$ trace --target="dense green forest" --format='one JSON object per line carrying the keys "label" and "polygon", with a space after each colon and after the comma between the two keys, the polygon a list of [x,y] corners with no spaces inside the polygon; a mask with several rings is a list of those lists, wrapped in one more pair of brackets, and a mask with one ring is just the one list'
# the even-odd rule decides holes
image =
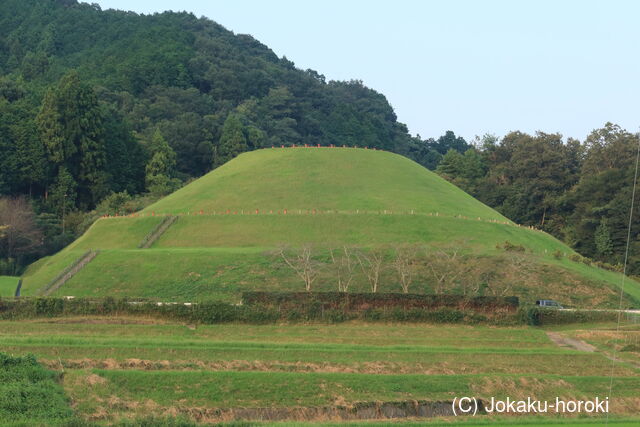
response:
{"label": "dense green forest", "polygon": [[[184,12],[146,15],[110,10],[72,0],[4,0],[0,6],[0,226],[0,274],[17,274],[31,261],[64,247],[102,214],[134,211],[244,152],[258,148],[294,144],[368,146],[400,153],[439,173],[518,223],[540,227],[572,245],[584,255],[612,263],[620,263],[625,240],[635,147],[638,137],[608,123],[583,141],[563,140],[562,135],[539,133],[535,135],[514,132],[500,139],[488,135],[469,142],[449,131],[441,137],[424,139],[411,136],[383,95],[356,81],[328,81],[315,70],[299,70],[287,57],[280,58],[251,36],[232,33],[213,21]],[[640,248],[634,232],[632,271],[640,274]]]}

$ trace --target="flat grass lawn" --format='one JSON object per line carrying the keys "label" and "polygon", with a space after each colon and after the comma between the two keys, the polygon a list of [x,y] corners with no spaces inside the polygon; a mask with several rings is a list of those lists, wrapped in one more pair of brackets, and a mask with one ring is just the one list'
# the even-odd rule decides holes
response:
{"label": "flat grass lawn", "polygon": [[[538,328],[413,324],[377,324],[363,323],[287,325],[245,325],[236,324],[192,326],[132,317],[73,317],[69,318],[0,323],[0,349],[15,354],[35,353],[47,367],[65,372],[63,386],[81,417],[102,420],[172,413],[191,416],[204,408],[278,408],[346,405],[357,402],[451,399],[460,396],[554,399],[583,399],[606,396],[609,391],[611,362],[603,353],[580,351],[559,347],[547,337],[546,331]],[[617,363],[613,379],[613,417],[638,414],[637,391],[640,387],[640,369],[629,363]],[[569,336],[580,327],[562,327],[559,331]]]}
{"label": "flat grass lawn", "polygon": [[14,297],[19,278],[20,277],[8,276],[0,276],[0,297]]}

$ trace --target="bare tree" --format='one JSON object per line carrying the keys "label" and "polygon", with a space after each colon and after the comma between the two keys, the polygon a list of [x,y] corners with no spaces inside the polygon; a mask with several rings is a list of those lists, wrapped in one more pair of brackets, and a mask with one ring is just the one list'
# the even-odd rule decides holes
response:
{"label": "bare tree", "polygon": [[42,234],[35,221],[35,215],[29,203],[25,198],[20,197],[18,198],[0,198],[0,229],[0,254],[4,254],[7,258],[14,258],[37,248],[42,245]]}
{"label": "bare tree", "polygon": [[279,248],[279,254],[287,265],[304,281],[306,291],[310,292],[312,288],[312,285],[318,276],[318,272],[317,263],[312,258],[312,246],[309,244],[303,246],[290,256],[287,256],[287,248],[283,247]]}
{"label": "bare tree", "polygon": [[501,262],[498,269],[495,265],[493,271],[486,271],[481,274],[482,281],[489,293],[494,296],[505,296],[512,293],[514,285],[518,282],[534,282],[531,279],[531,264],[527,256],[519,253],[515,253],[505,257],[501,258]]}
{"label": "bare tree", "polygon": [[451,285],[464,271],[460,266],[459,253],[459,249],[441,250],[431,250],[427,249],[425,262],[429,272],[434,280],[435,284],[435,292],[439,294],[443,293],[447,285]]}
{"label": "bare tree", "polygon": [[384,251],[379,249],[372,249],[367,253],[360,251],[356,252],[356,257],[362,271],[366,277],[370,285],[372,293],[376,293],[378,289],[380,277],[384,260]]}
{"label": "bare tree", "polygon": [[507,257],[509,263],[508,270],[508,276],[501,288],[496,290],[495,294],[499,296],[505,296],[511,293],[514,285],[514,279],[509,280],[509,278],[516,278],[526,283],[531,275],[530,267],[531,265],[527,256],[520,253],[514,253]]}
{"label": "bare tree", "polygon": [[393,266],[397,273],[403,293],[408,293],[410,285],[413,279],[413,272],[415,261],[415,249],[412,247],[405,246],[403,247],[396,247],[395,252],[395,257],[393,261]]}
{"label": "bare tree", "polygon": [[347,292],[352,281],[353,280],[355,264],[354,256],[352,251],[349,247],[345,245],[342,250],[342,254],[336,256],[333,249],[330,249],[331,260],[336,269],[338,284],[338,290],[341,292]]}

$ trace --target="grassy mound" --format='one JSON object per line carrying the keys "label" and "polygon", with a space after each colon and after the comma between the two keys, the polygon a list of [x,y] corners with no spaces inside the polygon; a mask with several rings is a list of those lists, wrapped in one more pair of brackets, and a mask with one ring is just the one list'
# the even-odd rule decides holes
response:
{"label": "grassy mound", "polygon": [[296,148],[292,149],[267,149],[242,154],[228,163],[145,209],[143,213],[198,213],[227,212],[282,211],[286,208],[290,213],[297,210],[380,211],[434,213],[449,216],[460,215],[505,221],[509,221],[498,213],[411,160],[396,154],[371,150],[336,148]]}
{"label": "grassy mound", "polygon": [[[291,148],[262,150],[246,153],[132,216],[100,219],[79,239],[57,255],[40,261],[26,271],[22,294],[38,294],[63,270],[89,250],[101,250],[98,256],[58,290],[56,295],[97,296],[110,295],[182,300],[208,299],[237,300],[243,290],[292,291],[304,289],[297,275],[276,255],[276,247],[314,245],[314,261],[321,267],[313,290],[336,291],[336,265],[331,263],[329,248],[356,247],[363,251],[382,250],[385,258],[379,292],[399,292],[399,287],[393,265],[394,249],[401,245],[413,244],[419,253],[414,263],[412,292],[445,292],[493,295],[516,294],[526,301],[550,297],[572,305],[614,307],[621,275],[567,259],[574,251],[548,234],[513,224],[495,211],[419,165],[399,155],[378,151],[347,148]],[[451,267],[465,266],[468,270],[440,284],[427,258],[447,250],[461,253]],[[148,249],[137,249],[141,241],[156,229],[166,215],[178,215],[178,220]],[[640,299],[640,285],[629,280],[626,285],[625,305],[634,306]],[[356,268],[350,290],[366,293],[369,288],[365,272]],[[511,251],[503,248],[506,241],[510,242]]]}

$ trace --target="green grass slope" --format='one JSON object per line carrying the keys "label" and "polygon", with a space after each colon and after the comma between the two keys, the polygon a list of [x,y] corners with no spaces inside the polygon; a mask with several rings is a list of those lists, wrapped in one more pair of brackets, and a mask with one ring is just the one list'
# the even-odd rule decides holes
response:
{"label": "green grass slope", "polygon": [[296,210],[381,211],[436,213],[449,216],[460,215],[507,221],[503,216],[416,163],[397,154],[371,150],[347,148],[276,148],[244,153],[226,164],[145,209],[143,213],[183,213],[241,211],[246,212]]}
{"label": "green grass slope", "polygon": [[[277,247],[313,244],[316,257],[327,266],[329,249],[346,245],[364,248],[385,247],[389,255],[393,246],[410,243],[433,247],[457,247],[475,257],[490,281],[499,281],[524,299],[553,298],[579,306],[614,306],[621,275],[567,260],[573,250],[548,234],[515,225],[490,208],[414,162],[392,153],[352,148],[288,148],[259,150],[242,155],[133,216],[99,219],[83,236],[59,253],[36,263],[24,275],[23,295],[38,294],[61,271],[88,250],[101,250],[99,256],[57,291],[58,295],[94,296],[111,295],[186,300],[205,298],[236,300],[243,290],[300,290],[299,278],[273,253]],[[137,249],[139,244],[162,220],[165,215],[179,215],[178,220],[148,249]],[[421,265],[416,271],[413,292],[436,292],[427,267]],[[385,292],[400,291],[389,258],[380,289]],[[335,290],[335,278],[330,271],[322,271],[315,290]],[[625,287],[628,305],[640,300],[640,285],[629,280]],[[526,254],[510,254],[495,247],[507,241],[527,248]],[[358,272],[351,289],[367,292],[366,277]],[[448,288],[447,292],[465,292],[460,285]],[[552,253],[564,254],[557,260]]]}

